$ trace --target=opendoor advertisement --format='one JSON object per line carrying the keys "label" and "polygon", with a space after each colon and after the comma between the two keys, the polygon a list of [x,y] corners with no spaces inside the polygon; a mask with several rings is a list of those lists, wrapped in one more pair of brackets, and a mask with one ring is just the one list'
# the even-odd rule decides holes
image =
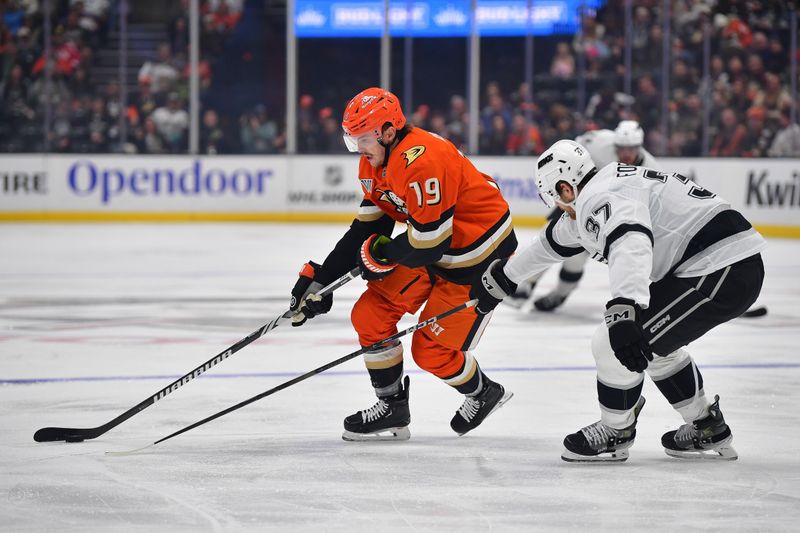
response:
{"label": "opendoor advertisement", "polygon": [[[207,220],[266,220],[333,221],[349,220],[355,214],[362,196],[358,178],[358,158],[351,156],[236,156],[218,157],[164,156],[27,155],[0,157],[0,221],[44,220]],[[724,198],[767,234],[800,237],[800,161],[791,159],[700,159],[669,158],[661,160],[662,168],[690,178],[699,185]],[[496,181],[507,200],[518,225],[541,225],[548,211],[540,199],[533,175],[536,157],[476,157],[471,158],[476,167]]]}

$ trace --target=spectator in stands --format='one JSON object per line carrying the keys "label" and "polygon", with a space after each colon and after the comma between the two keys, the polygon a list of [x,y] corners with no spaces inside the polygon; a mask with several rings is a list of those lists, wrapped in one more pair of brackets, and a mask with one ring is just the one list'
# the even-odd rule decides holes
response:
{"label": "spectator in stands", "polygon": [[672,131],[674,135],[671,139],[670,143],[673,148],[673,154],[681,156],[695,157],[701,155],[702,113],[702,101],[699,95],[695,93],[691,93],[687,97],[677,104],[677,118],[672,125]]}
{"label": "spectator in stands", "polygon": [[511,155],[538,155],[544,151],[544,145],[542,140],[541,133],[536,125],[529,123],[525,115],[521,113],[516,113],[512,120],[512,127],[507,139],[506,146],[506,154]]}
{"label": "spectator in stands", "polygon": [[[65,76],[71,76],[76,68],[81,65],[81,51],[76,41],[71,39],[65,39],[63,33],[57,29],[52,39],[52,44],[54,60],[52,64],[54,69]],[[42,73],[45,68],[45,57],[43,53],[37,60],[32,68],[32,74],[36,75]]]}
{"label": "spectator in stands", "polygon": [[168,95],[167,101],[167,105],[156,109],[153,113],[151,117],[156,127],[158,133],[162,139],[167,150],[172,153],[186,152],[186,135],[189,123],[189,118],[188,114],[181,106],[181,100],[178,94],[173,92]]}
{"label": "spectator in stands", "polygon": [[207,109],[203,114],[199,149],[202,154],[214,155],[230,153],[231,152],[227,136],[220,125],[219,116],[215,109]]}
{"label": "spectator in stands", "polygon": [[169,43],[162,43],[158,48],[156,61],[148,61],[143,64],[138,74],[138,79],[140,84],[146,83],[150,85],[150,89],[154,95],[165,94],[173,90],[179,78],[179,70],[175,67]]}
{"label": "spectator in stands", "polygon": [[781,114],[781,128],[777,133],[768,151],[769,157],[800,157],[800,124],[792,123],[789,111],[787,111]]}
{"label": "spectator in stands", "polygon": [[764,79],[765,71],[762,57],[756,53],[750,53],[747,58],[747,74],[750,82],[760,86],[764,84]]}
{"label": "spectator in stands", "polygon": [[481,136],[480,153],[488,155],[504,155],[506,152],[506,147],[508,131],[505,120],[501,114],[496,114],[491,117],[491,121],[489,129]]}
{"label": "spectator in stands", "polygon": [[637,89],[636,100],[633,106],[633,111],[639,118],[640,124],[646,133],[656,128],[660,121],[661,99],[657,88],[651,76],[645,75],[640,78],[637,83]]}
{"label": "spectator in stands", "polygon": [[78,9],[71,8],[66,17],[57,30],[62,34],[64,39],[70,41],[77,43],[82,42],[83,33],[84,31],[80,24],[80,14],[79,9],[82,9],[80,3]]}
{"label": "spectator in stands", "polygon": [[680,94],[684,96],[696,91],[699,83],[696,74],[693,69],[690,68],[684,60],[676,60],[673,64],[672,70],[671,85],[673,91],[680,91]]}
{"label": "spectator in stands", "polygon": [[[481,126],[483,131],[490,137],[494,137],[498,131],[496,122],[496,118],[500,118],[504,123],[503,131],[507,132],[511,122],[511,112],[499,92],[493,92],[489,97],[488,104],[481,112]],[[504,152],[504,147],[501,152]]]}
{"label": "spectator in stands", "polygon": [[107,113],[106,104],[106,99],[102,96],[95,96],[91,102],[91,109],[88,121],[89,142],[91,143],[93,149],[103,148],[103,150],[95,153],[102,153],[108,149],[108,143],[111,136],[116,137],[118,134],[117,124],[113,122]]}
{"label": "spectator in stands", "polygon": [[[276,153],[279,147],[282,143],[282,138],[279,134],[277,124],[269,118],[266,106],[262,104],[257,105],[252,113],[246,114],[242,117],[240,125],[240,136],[243,149],[245,153],[258,153],[267,154]],[[319,146],[318,140],[314,140],[314,147]],[[314,137],[317,138],[316,132],[311,132]]]}
{"label": "spectator in stands", "polygon": [[728,105],[738,112],[742,113],[749,107],[752,100],[752,95],[748,94],[748,90],[745,78],[741,77],[733,80],[730,85],[727,100]]}
{"label": "spectator in stands", "polygon": [[144,123],[143,140],[144,152],[151,154],[162,154],[168,152],[166,143],[161,135],[153,118],[147,117]]}
{"label": "spectator in stands", "polygon": [[29,97],[34,107],[39,110],[44,110],[45,106],[49,104],[55,106],[62,102],[69,102],[71,95],[67,83],[64,78],[63,72],[59,69],[53,67],[52,74],[52,78],[48,87],[42,67],[42,71],[34,81],[30,88]]}
{"label": "spectator in stands", "polygon": [[86,69],[83,66],[79,66],[74,72],[71,78],[68,79],[67,82],[70,92],[74,95],[90,94],[90,95],[94,93],[94,86],[88,76]]}
{"label": "spectator in stands", "polygon": [[746,134],[746,128],[738,120],[736,113],[732,108],[729,107],[722,110],[720,121],[712,148],[710,150],[710,155],[714,157],[732,157],[741,155],[741,151],[742,143]]}
{"label": "spectator in stands", "polygon": [[584,114],[585,118],[598,124],[600,128],[611,129],[615,128],[620,120],[620,115],[624,94],[616,92],[614,87],[611,83],[606,83],[601,86],[599,90],[590,97]]}
{"label": "spectator in stands", "polygon": [[[314,98],[310,95],[304,94],[299,97],[298,116],[298,131],[297,135],[298,143],[298,148],[301,153],[315,153],[318,149],[318,143],[316,119],[314,111]],[[245,145],[243,138],[243,146]]]}
{"label": "spectator in stands", "polygon": [[645,47],[639,51],[635,60],[636,65],[641,68],[643,72],[650,73],[656,72],[661,63],[663,55],[662,51],[663,47],[663,31],[660,24],[654,24],[649,29],[647,43]]}
{"label": "spectator in stands", "polygon": [[8,80],[2,86],[2,91],[0,91],[0,116],[4,116],[2,120],[10,123],[33,120],[35,116],[35,111],[29,104],[29,90],[30,82],[24,75],[22,68],[18,65],[14,65],[11,70]]}
{"label": "spectator in stands", "polygon": [[649,28],[653,25],[649,8],[642,6],[638,6],[635,10],[632,31],[632,49],[635,61],[638,62],[643,56],[644,51],[648,45],[649,37]]}
{"label": "spectator in stands", "polygon": [[101,36],[105,34],[107,27],[110,4],[109,0],[70,0],[71,8],[79,13],[81,27],[89,33],[89,40],[97,45]]}
{"label": "spectator in stands", "polygon": [[434,111],[431,115],[429,123],[429,127],[428,131],[436,134],[444,138],[448,138],[449,134],[447,127],[447,123],[444,114],[440,111]]}
{"label": "spectator in stands", "polygon": [[142,81],[140,80],[138,84],[138,91],[132,98],[132,103],[142,115],[146,116],[151,114],[155,109],[159,107],[163,101],[161,95],[157,96],[152,92],[150,83],[148,80]]}
{"label": "spectator in stands", "polygon": [[430,107],[426,104],[421,104],[416,107],[412,114],[410,118],[410,122],[415,126],[423,129],[430,130],[429,121]]}
{"label": "spectator in stands", "polygon": [[765,157],[772,143],[775,132],[765,124],[766,114],[764,109],[757,106],[753,106],[747,110],[747,129],[746,134],[742,142],[741,153],[742,157]]}
{"label": "spectator in stands", "polygon": [[447,138],[457,147],[462,150],[466,150],[467,130],[467,123],[468,119],[466,102],[463,96],[456,94],[450,98],[450,108],[446,116],[447,126]]}
{"label": "spectator in stands", "polygon": [[778,74],[786,72],[789,62],[789,55],[784,49],[784,47],[779,38],[774,37],[769,40],[769,45],[768,49],[764,55],[764,62],[767,71]]}
{"label": "spectator in stands", "polygon": [[117,123],[122,112],[120,97],[121,95],[121,88],[119,82],[116,80],[111,80],[106,86],[104,90],[104,95],[106,107],[106,113],[112,123]]}
{"label": "spectator in stands", "polygon": [[16,36],[16,45],[15,64],[20,65],[26,78],[30,79],[33,67],[37,60],[42,55],[33,32],[28,26],[23,26],[18,32]]}
{"label": "spectator in stands", "polygon": [[338,118],[333,115],[333,111],[331,107],[326,107],[320,110],[321,125],[320,138],[320,151],[324,153],[344,153],[345,151],[342,135],[341,123]]}
{"label": "spectator in stands", "polygon": [[757,92],[752,100],[753,105],[765,108],[769,117],[778,122],[781,113],[791,107],[792,100],[785,86],[781,84],[779,76],[771,72],[767,72],[764,77],[765,82],[763,87]]}
{"label": "spectator in stands", "polygon": [[727,72],[731,84],[737,80],[746,81],[746,74],[743,63],[739,55],[733,55],[728,59],[727,66]]}
{"label": "spectator in stands", "polygon": [[568,43],[564,42],[559,42],[556,48],[556,51],[551,62],[550,74],[557,79],[566,80],[572,79],[575,73],[575,59],[572,54]]}
{"label": "spectator in stands", "polygon": [[170,26],[170,42],[172,50],[176,52],[186,52],[189,47],[189,40],[188,21],[186,15],[180,15],[173,20]]}

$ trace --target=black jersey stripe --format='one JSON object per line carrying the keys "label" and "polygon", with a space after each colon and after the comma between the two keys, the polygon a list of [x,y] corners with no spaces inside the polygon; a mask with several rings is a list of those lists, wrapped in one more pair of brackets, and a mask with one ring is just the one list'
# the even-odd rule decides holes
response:
{"label": "black jersey stripe", "polygon": [[584,247],[569,247],[559,244],[555,239],[553,235],[553,229],[560,218],[560,217],[551,220],[547,226],[545,232],[547,242],[553,251],[563,258],[571,257],[579,254],[584,251]]}
{"label": "black jersey stripe", "polygon": [[738,211],[732,209],[728,209],[718,213],[713,217],[691,238],[684,252],[681,257],[675,264],[670,272],[674,272],[679,266],[694,256],[718,242],[737,234],[752,229],[751,223]]}
{"label": "black jersey stripe", "polygon": [[620,224],[608,235],[603,253],[603,257],[608,259],[611,245],[619,239],[629,233],[634,232],[642,233],[648,237],[652,245],[654,242],[652,231],[648,228],[640,224]]}

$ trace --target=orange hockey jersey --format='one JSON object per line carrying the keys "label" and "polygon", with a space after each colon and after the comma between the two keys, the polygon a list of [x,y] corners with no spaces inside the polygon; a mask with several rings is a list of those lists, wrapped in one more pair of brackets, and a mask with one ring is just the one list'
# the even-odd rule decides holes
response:
{"label": "orange hockey jersey", "polygon": [[508,205],[492,178],[478,171],[468,159],[447,140],[419,128],[413,128],[391,151],[386,167],[372,168],[365,156],[360,160],[359,177],[364,195],[357,219],[368,224],[386,215],[407,225],[407,231],[397,237],[383,249],[387,259],[410,267],[429,266],[444,278],[457,283],[467,283],[478,273],[483,271],[492,259],[510,257],[517,245]]}

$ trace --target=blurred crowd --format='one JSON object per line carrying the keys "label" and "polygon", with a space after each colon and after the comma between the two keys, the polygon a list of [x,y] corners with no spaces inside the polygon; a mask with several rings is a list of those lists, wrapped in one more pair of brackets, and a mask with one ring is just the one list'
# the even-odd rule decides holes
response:
{"label": "blurred crowd", "polygon": [[[664,156],[703,156],[704,96],[708,103],[708,155],[733,157],[800,156],[800,126],[791,123],[789,5],[780,1],[673,0],[671,18],[671,67],[669,71],[667,100],[668,136],[662,129],[663,23],[660,0],[645,0],[633,2],[631,95],[623,92],[625,69],[624,53],[625,33],[624,0],[611,0],[599,11],[583,18],[583,33],[557,43],[549,60],[549,69],[534,76],[533,88],[524,82],[505,88],[496,81],[488,81],[483,88],[479,121],[479,153],[487,155],[537,155],[558,139],[572,138],[589,129],[614,128],[621,120],[638,119],[647,134],[645,145],[652,153]],[[408,113],[413,123],[451,140],[462,149],[467,149],[468,111],[464,96],[452,95],[447,109],[435,109],[423,102]],[[321,107],[315,117],[311,95],[301,97],[300,144],[307,151],[337,152],[344,148],[334,140],[330,107]],[[710,56],[708,78],[703,79],[704,24],[709,34]],[[579,76],[586,87],[585,106],[576,95]]]}
{"label": "blurred crowd", "polygon": [[[52,0],[51,33],[50,38],[52,53],[48,66],[45,57],[45,28],[42,2],[38,0],[0,0],[0,152],[39,152],[48,149],[55,152],[97,153],[110,152],[146,153],[183,153],[187,152],[189,66],[188,0],[178,2],[175,15],[168,25],[169,40],[158,45],[155,57],[139,66],[137,89],[128,95],[126,107],[121,105],[120,84],[116,79],[100,85],[92,77],[93,57],[96,51],[108,44],[108,31],[111,23],[115,22],[119,2],[108,0]],[[220,54],[225,39],[237,24],[243,0],[205,0],[201,2],[201,54],[199,71],[201,87],[207,87],[211,82],[210,58]],[[206,112],[204,134],[214,136],[214,112]],[[45,135],[43,129],[47,107],[51,112],[51,128]],[[120,143],[121,128],[126,128],[126,143]],[[52,72],[49,81],[44,74],[47,68]]]}
{"label": "blurred crowd", "polygon": [[[634,1],[630,37],[632,45],[631,95],[624,92],[624,0],[610,0],[602,9],[583,18],[583,33],[555,39],[552,54],[535,59],[540,66],[531,85],[519,81],[507,87],[490,80],[482,86],[479,126],[479,153],[487,155],[537,155],[558,138],[573,138],[588,129],[614,128],[621,119],[638,119],[646,133],[645,146],[655,155],[700,156],[704,149],[704,104],[708,102],[708,154],[712,156],[800,156],[800,126],[791,122],[789,25],[788,4],[777,0],[672,0],[669,94],[662,95],[663,19],[661,0]],[[47,138],[51,152],[185,153],[188,148],[188,1],[181,0],[168,27],[169,40],[160,44],[154,57],[139,68],[137,90],[128,95],[128,107],[120,108],[120,86],[115,80],[100,87],[90,82],[94,51],[105,44],[117,2],[109,0],[54,0],[52,60],[45,66],[41,7],[39,0],[0,0],[0,152],[43,151],[46,143],[42,130],[44,108],[50,105],[52,122]],[[207,106],[201,110],[200,151],[206,154],[247,153],[270,154],[285,151],[286,139],[282,102],[263,102],[234,117]],[[345,102],[317,102],[312,94],[303,94],[298,101],[298,150],[302,153],[344,153],[339,116]],[[203,0],[201,6],[200,94],[213,83],[213,59],[221,56],[226,41],[240,20],[243,0]],[[423,103],[406,112],[411,122],[447,138],[466,151],[469,120],[466,98],[455,93],[444,110]],[[708,76],[704,78],[704,28],[710,36]],[[661,126],[664,96],[668,115],[668,135]],[[127,143],[120,143],[120,127],[126,128]],[[53,75],[48,84],[43,72],[48,67]],[[576,92],[580,81],[585,89],[583,95]]]}

